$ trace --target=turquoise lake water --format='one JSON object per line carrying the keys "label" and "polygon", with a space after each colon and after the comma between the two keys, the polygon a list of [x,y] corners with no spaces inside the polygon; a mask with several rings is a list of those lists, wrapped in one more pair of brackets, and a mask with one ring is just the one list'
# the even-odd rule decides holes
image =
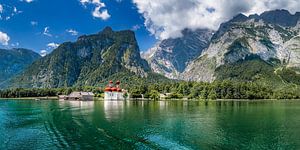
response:
{"label": "turquoise lake water", "polygon": [[88,102],[66,101],[4,100],[0,100],[0,149],[87,149],[176,149],[181,150],[188,149],[226,149],[230,150],[239,149],[300,149],[300,101],[248,101],[238,102],[226,101],[210,102],[188,101],[157,101],[153,102],[143,101],[94,101]]}

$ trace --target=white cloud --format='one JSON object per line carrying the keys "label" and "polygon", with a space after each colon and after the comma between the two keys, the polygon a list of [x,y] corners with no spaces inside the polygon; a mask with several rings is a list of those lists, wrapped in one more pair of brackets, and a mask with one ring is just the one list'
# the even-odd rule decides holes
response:
{"label": "white cloud", "polygon": [[7,46],[10,39],[11,38],[7,35],[8,34],[0,31],[0,44],[5,45],[3,46]]}
{"label": "white cloud", "polygon": [[80,3],[83,5],[91,4],[100,5],[104,7],[105,7],[105,4],[100,1],[102,0],[80,0]]}
{"label": "white cloud", "polygon": [[32,21],[29,23],[33,26],[37,26],[38,24],[38,22],[36,21]]}
{"label": "white cloud", "polygon": [[135,25],[131,28],[133,31],[136,31],[140,29],[141,27],[141,25],[137,25],[139,24]]}
{"label": "white cloud", "polygon": [[15,42],[17,43],[12,43],[11,46],[14,47],[18,47],[19,46],[19,42]]}
{"label": "white cloud", "polygon": [[13,13],[10,15],[13,16],[17,14],[22,13],[22,11],[19,11],[14,5],[13,9]]}
{"label": "white cloud", "polygon": [[52,42],[53,43],[48,43],[47,46],[48,48],[53,49],[57,48],[59,45],[59,44]]}
{"label": "white cloud", "polygon": [[89,4],[95,5],[93,6],[95,7],[94,10],[92,12],[93,17],[103,19],[101,20],[106,20],[110,18],[111,17],[110,14],[109,14],[107,9],[105,9],[106,5],[102,2],[100,1],[102,0],[79,0],[81,4],[85,7]]}
{"label": "white cloud", "polygon": [[16,7],[13,7],[13,10],[16,14],[18,11]]}
{"label": "white cloud", "polygon": [[80,2],[82,5],[86,5],[86,4],[90,3],[90,0],[80,0]]}
{"label": "white cloud", "polygon": [[21,0],[19,1],[30,3],[34,1],[35,0]]}
{"label": "white cloud", "polygon": [[41,50],[40,53],[41,56],[44,57],[46,56],[48,52],[46,51],[48,50]]}
{"label": "white cloud", "polygon": [[286,9],[293,13],[300,10],[300,1],[298,0],[231,0],[132,0],[136,5],[138,9],[139,13],[143,14],[145,21],[145,25],[150,32],[160,39],[163,39],[171,37],[176,37],[181,36],[181,31],[185,28],[189,28],[193,29],[200,28],[207,28],[216,30],[222,22],[226,21],[230,19],[239,13],[243,13],[247,15],[257,13],[259,14],[263,12],[268,10],[279,9]]}
{"label": "white cloud", "polygon": [[100,8],[101,10],[101,6],[97,6],[94,10],[92,14],[93,16],[97,18],[101,18],[103,20],[108,20],[106,19],[110,18],[110,14],[108,14],[108,11],[106,9],[101,11]]}
{"label": "white cloud", "polygon": [[73,29],[68,29],[65,31],[71,34],[71,35],[76,36],[78,35],[78,31],[77,31]]}
{"label": "white cloud", "polygon": [[49,27],[45,27],[43,32],[43,36],[44,35],[51,37],[52,37],[52,34],[50,34],[49,29]]}
{"label": "white cloud", "polygon": [[3,13],[3,7],[0,3],[0,13]]}
{"label": "white cloud", "polygon": [[23,12],[19,10],[18,11],[17,7],[13,6],[0,4],[0,20],[8,20],[14,17],[14,16],[19,14]]}

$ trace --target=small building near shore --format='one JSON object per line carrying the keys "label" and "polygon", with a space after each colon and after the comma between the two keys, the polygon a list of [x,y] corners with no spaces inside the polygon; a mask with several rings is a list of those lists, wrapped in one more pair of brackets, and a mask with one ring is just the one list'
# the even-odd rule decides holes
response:
{"label": "small building near shore", "polygon": [[94,94],[91,92],[73,92],[67,96],[64,97],[64,100],[68,100],[81,101],[92,101],[94,97]]}
{"label": "small building near shore", "polygon": [[164,94],[160,94],[160,99],[162,100],[166,100],[169,96],[170,98],[171,93],[162,93]]}
{"label": "small building near shore", "polygon": [[61,100],[65,100],[67,97],[67,95],[58,95],[58,99]]}

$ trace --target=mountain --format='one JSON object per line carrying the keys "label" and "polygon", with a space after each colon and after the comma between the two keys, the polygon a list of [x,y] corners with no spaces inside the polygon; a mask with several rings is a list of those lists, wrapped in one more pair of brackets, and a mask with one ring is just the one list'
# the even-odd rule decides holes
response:
{"label": "mountain", "polygon": [[106,84],[109,79],[125,81],[128,86],[145,84],[154,82],[171,81],[162,76],[163,75],[169,78],[190,81],[200,81],[211,82],[217,80],[230,80],[251,82],[255,81],[266,85],[270,85],[276,87],[283,87],[280,85],[300,85],[300,13],[291,14],[285,10],[275,10],[265,12],[260,15],[255,14],[248,16],[241,14],[236,16],[227,22],[223,23],[216,32],[204,29],[192,30],[186,29],[182,31],[182,37],[171,39],[161,40],[157,45],[141,55],[134,33],[130,30],[118,31],[113,31],[110,27],[106,27],[103,31],[93,35],[86,35],[79,37],[76,42],[67,42],[62,44],[50,54],[36,61],[20,74],[7,82],[1,87],[39,87],[48,88],[78,86],[90,85],[95,86]]}
{"label": "mountain", "polygon": [[80,36],[76,42],[67,42],[62,44],[51,53],[35,62],[23,73],[11,81],[9,87],[37,87],[48,88],[65,87],[87,85],[97,85],[103,83],[107,83],[108,78],[114,77],[118,79],[128,76],[131,77],[145,77],[149,75],[150,68],[145,60],[141,58],[139,49],[134,32],[129,30],[119,31],[113,31],[110,27],[106,27],[105,29],[97,34]]}
{"label": "mountain", "polygon": [[203,50],[202,54],[188,65],[185,71],[180,75],[181,79],[196,81],[206,81],[210,82],[216,80],[223,80],[227,79],[243,81],[259,81],[273,83],[279,82],[283,83],[292,82],[285,78],[292,74],[298,84],[300,80],[299,74],[300,70],[300,13],[292,14],[285,10],[275,10],[262,13],[261,15],[251,15],[248,17],[241,14],[237,15],[231,20],[225,23],[221,24],[219,29],[213,36],[207,49]]}
{"label": "mountain", "polygon": [[0,49],[0,85],[2,84],[9,79],[20,73],[27,67],[42,56],[30,50],[19,48],[21,49],[8,49],[10,50],[4,49]]}
{"label": "mountain", "polygon": [[201,53],[203,49],[206,49],[213,34],[213,31],[206,29],[200,29],[194,30],[186,29],[182,31],[182,37],[166,39],[159,42],[154,47],[150,49],[146,52],[142,54],[142,57],[147,60],[151,67],[154,72],[164,75],[169,78],[176,79],[185,69],[188,63],[198,57]]}

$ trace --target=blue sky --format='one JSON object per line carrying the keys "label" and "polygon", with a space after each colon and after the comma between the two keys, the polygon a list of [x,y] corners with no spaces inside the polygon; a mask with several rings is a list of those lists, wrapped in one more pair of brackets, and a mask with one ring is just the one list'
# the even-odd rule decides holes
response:
{"label": "blue sky", "polygon": [[7,34],[9,37],[9,42],[3,45],[0,44],[2,48],[8,48],[19,47],[32,49],[38,52],[42,50],[46,50],[49,52],[58,44],[68,41],[75,41],[78,36],[85,34],[93,34],[99,32],[106,26],[110,26],[115,30],[131,29],[135,31],[138,42],[141,50],[145,50],[151,47],[156,41],[155,37],[151,35],[149,31],[144,26],[144,19],[142,15],[138,13],[137,9],[133,3],[129,0],[103,0],[100,2],[106,5],[99,10],[103,11],[107,10],[110,16],[109,18],[94,17],[92,13],[99,4],[91,2],[89,3],[82,3],[78,0],[37,0],[30,2],[30,0],[25,1],[15,0],[1,0],[2,10],[0,24],[0,31]]}
{"label": "blue sky", "polygon": [[49,52],[59,44],[68,41],[75,41],[79,35],[97,33],[107,26],[111,26],[115,30],[131,29],[135,30],[137,39],[141,50],[146,50],[152,47],[158,41],[163,39],[180,37],[183,29],[187,28],[191,29],[206,28],[217,30],[220,24],[230,19],[239,13],[247,15],[254,14],[260,14],[265,11],[277,9],[284,9],[289,10],[292,14],[300,11],[300,0],[195,0],[0,0],[0,48],[7,48],[20,47],[32,49],[38,52],[45,49]]}

